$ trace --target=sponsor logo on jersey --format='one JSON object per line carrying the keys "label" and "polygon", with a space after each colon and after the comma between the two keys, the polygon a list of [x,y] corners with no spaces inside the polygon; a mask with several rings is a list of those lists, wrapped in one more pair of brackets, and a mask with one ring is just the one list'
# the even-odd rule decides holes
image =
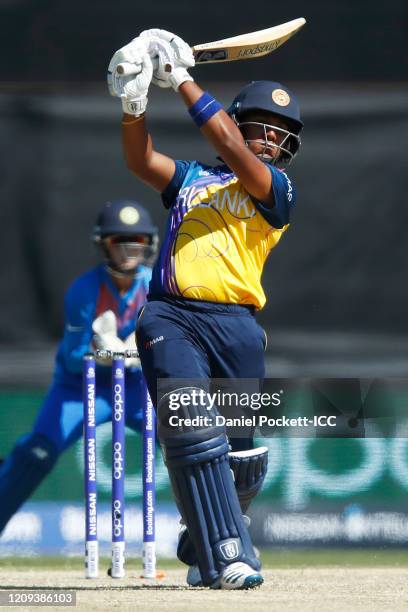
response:
{"label": "sponsor logo on jersey", "polygon": [[161,335],[161,336],[154,338],[151,340],[145,342],[145,347],[146,349],[150,348],[155,344],[164,340],[164,336]]}
{"label": "sponsor logo on jersey", "polygon": [[287,191],[286,196],[288,201],[291,202],[293,198],[293,190],[292,183],[290,179],[286,173],[282,170],[281,171],[284,176],[285,176],[287,183]]}

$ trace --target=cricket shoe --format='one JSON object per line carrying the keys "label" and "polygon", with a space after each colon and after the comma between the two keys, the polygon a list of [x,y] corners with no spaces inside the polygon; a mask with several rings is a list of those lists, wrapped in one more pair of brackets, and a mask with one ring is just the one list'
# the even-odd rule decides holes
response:
{"label": "cricket shoe", "polygon": [[[203,585],[201,576],[200,571],[198,565],[193,565],[189,567],[186,580],[188,585],[192,587],[202,587]],[[255,554],[257,559],[260,559],[259,551],[255,546],[254,548]]]}
{"label": "cricket shoe", "polygon": [[[264,582],[263,578],[261,574],[248,565],[242,562],[236,562],[227,566],[223,571],[219,579],[209,587],[212,589],[237,590],[246,590],[258,587]],[[191,566],[188,571],[187,578],[187,583],[193,587],[203,587],[200,572],[198,566]]]}
{"label": "cricket shoe", "polygon": [[261,574],[248,565],[242,562],[236,562],[227,566],[223,571],[220,578],[210,587],[212,588],[230,590],[245,590],[259,587],[264,581]]}
{"label": "cricket shoe", "polygon": [[[202,587],[203,585],[201,576],[199,568],[197,564],[189,566],[186,579],[187,584],[192,587]],[[187,529],[184,523],[180,520],[181,529],[179,535],[179,540],[185,536]],[[242,515],[247,528],[249,528],[251,522],[250,517],[246,515]],[[260,554],[258,549],[254,547],[255,556],[260,561]],[[220,588],[219,586],[217,587],[213,586],[212,588]],[[263,578],[262,581],[258,584],[262,584]]]}

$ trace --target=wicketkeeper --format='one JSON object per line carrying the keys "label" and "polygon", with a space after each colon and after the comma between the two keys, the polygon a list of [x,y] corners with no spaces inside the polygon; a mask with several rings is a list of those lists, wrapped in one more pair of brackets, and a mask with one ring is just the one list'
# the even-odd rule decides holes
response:
{"label": "wicketkeeper", "polygon": [[[158,414],[158,433],[176,500],[185,526],[179,545],[178,557],[189,565],[188,584],[227,589],[247,589],[261,584],[260,563],[254,551],[243,514],[262,483],[266,467],[266,449],[252,449],[252,441],[247,441],[247,449],[231,455],[231,463],[235,476],[235,487],[229,459],[229,442],[223,428],[212,424],[198,428],[168,427],[170,393],[190,394],[191,400],[183,409],[184,416],[193,417],[208,414],[206,405],[195,405],[193,398],[199,389],[207,389],[211,378],[264,378],[265,333],[255,320],[255,313],[264,306],[266,300],[261,283],[262,270],[267,257],[288,227],[296,198],[294,186],[284,169],[299,151],[302,123],[296,98],[286,86],[270,81],[259,81],[248,84],[236,97],[226,112],[210,93],[203,91],[188,72],[195,62],[190,48],[180,37],[166,31],[154,29],[146,31],[114,54],[108,68],[108,82],[111,95],[121,98],[123,109],[123,144],[127,166],[137,177],[161,193],[164,206],[169,212],[166,233],[153,273],[148,298],[137,325],[137,341],[144,374]],[[195,124],[213,147],[220,163],[213,166],[194,161],[175,160],[154,150],[146,119],[150,82],[160,87],[172,89],[179,94]],[[157,394],[157,379],[168,380],[167,393]],[[195,382],[178,389],[176,379],[190,380]],[[238,449],[237,441],[231,441],[233,451]]]}
{"label": "wicketkeeper", "polygon": [[[83,355],[92,349],[106,349],[119,352],[136,348],[134,336],[136,318],[145,301],[151,274],[151,263],[158,247],[158,234],[148,212],[138,203],[132,200],[120,200],[106,203],[101,210],[93,230],[93,239],[104,262],[78,277],[65,294],[65,318],[64,335],[58,349],[53,380],[30,433],[19,439],[10,454],[0,466],[0,533],[12,516],[37,488],[54,466],[59,456],[82,436],[83,425],[82,372]],[[127,384],[126,425],[140,432],[145,396],[144,380],[138,359],[127,359]],[[97,425],[111,420],[111,368],[108,362],[98,364],[96,373],[97,385],[95,404]]]}

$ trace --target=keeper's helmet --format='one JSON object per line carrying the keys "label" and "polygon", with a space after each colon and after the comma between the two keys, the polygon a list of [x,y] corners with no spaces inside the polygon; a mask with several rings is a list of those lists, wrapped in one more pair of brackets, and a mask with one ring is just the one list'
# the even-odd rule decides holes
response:
{"label": "keeper's helmet", "polygon": [[137,202],[133,200],[123,199],[105,203],[99,213],[93,231],[93,241],[99,247],[111,273],[118,276],[133,276],[139,264],[149,265],[157,252],[158,246],[158,230],[153,224],[150,216],[147,210]]}
{"label": "keeper's helmet", "polygon": [[[300,134],[303,127],[303,123],[300,117],[300,109],[296,98],[290,90],[280,83],[271,81],[253,81],[243,88],[233,101],[227,112],[235,122],[239,128],[249,125],[264,126],[264,140],[256,140],[264,144],[263,152],[259,156],[265,159],[269,157],[264,153],[270,146],[266,136],[267,130],[272,128],[284,136],[281,143],[275,145],[280,151],[276,158],[267,160],[272,163],[283,166],[288,165],[298,152],[301,143]],[[264,113],[270,113],[283,119],[288,129],[273,125],[273,116],[270,124],[247,120],[256,111]],[[252,141],[246,140],[247,144]]]}

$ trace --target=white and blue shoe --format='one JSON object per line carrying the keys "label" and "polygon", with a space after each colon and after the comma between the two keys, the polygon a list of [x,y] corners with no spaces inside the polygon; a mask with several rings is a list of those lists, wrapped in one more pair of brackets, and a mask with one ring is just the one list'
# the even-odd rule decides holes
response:
{"label": "white and blue shoe", "polygon": [[[220,577],[210,588],[214,589],[237,590],[245,590],[258,587],[264,582],[263,578],[261,574],[248,565],[242,562],[236,562],[227,566],[223,571]],[[203,587],[200,572],[198,566],[194,565],[189,568],[187,576],[187,583],[193,587]]]}
{"label": "white and blue shoe", "polygon": [[230,590],[237,589],[245,590],[258,587],[264,582],[263,578],[261,574],[245,563],[241,562],[236,562],[229,565],[224,569],[220,578],[217,582],[219,582],[219,586],[210,587]]}

